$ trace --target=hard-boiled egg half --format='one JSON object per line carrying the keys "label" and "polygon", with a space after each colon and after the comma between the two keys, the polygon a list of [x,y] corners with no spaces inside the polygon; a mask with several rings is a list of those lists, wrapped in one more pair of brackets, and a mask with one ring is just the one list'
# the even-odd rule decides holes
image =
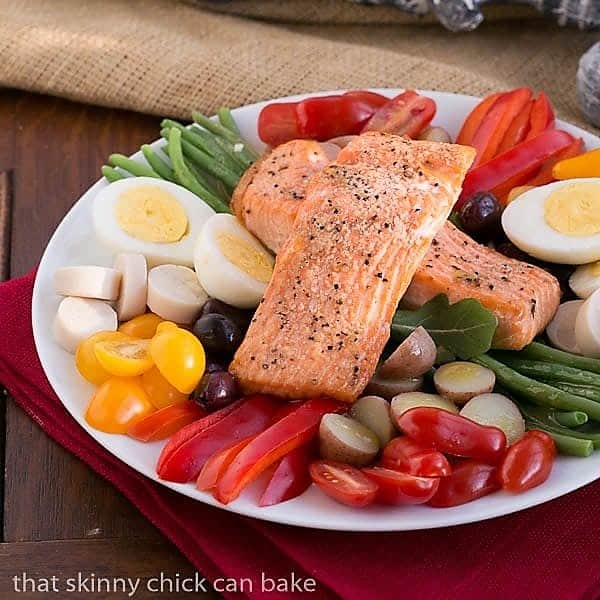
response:
{"label": "hard-boiled egg half", "polygon": [[507,206],[502,217],[503,229],[510,240],[520,249],[537,258],[551,262],[569,264],[582,264],[600,260],[600,178],[584,178],[560,181],[532,189],[524,193]]}
{"label": "hard-boiled egg half", "polygon": [[262,245],[234,216],[227,214],[214,214],[204,225],[197,240],[194,253],[194,266],[200,283],[209,296],[240,308],[255,308],[260,301],[271,278],[274,265],[274,258]]}
{"label": "hard-boiled egg half", "polygon": [[96,234],[100,241],[116,252],[129,252],[144,254],[150,267],[166,263],[193,266],[194,244],[204,223],[216,212],[197,196],[180,186],[170,182],[149,177],[133,177],[113,182],[101,190],[93,200],[93,221]]}

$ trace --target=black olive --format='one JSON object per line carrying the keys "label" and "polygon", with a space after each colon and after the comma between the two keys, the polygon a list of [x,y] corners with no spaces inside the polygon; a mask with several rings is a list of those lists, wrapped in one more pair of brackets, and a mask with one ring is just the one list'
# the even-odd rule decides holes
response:
{"label": "black olive", "polygon": [[238,398],[237,385],[235,379],[226,371],[218,371],[210,373],[206,372],[197,387],[192,393],[192,399],[208,412],[216,410],[234,402]]}
{"label": "black olive", "polygon": [[497,198],[492,194],[488,192],[478,192],[467,199],[461,207],[459,211],[460,220],[463,226],[464,231],[480,241],[487,241],[497,236],[501,229],[501,218],[502,208]]}
{"label": "black olive", "polygon": [[241,331],[245,331],[249,325],[253,315],[252,311],[245,310],[234,307],[216,299],[211,298],[206,301],[201,310],[200,316],[204,316],[210,314],[218,314],[223,315],[233,322],[239,327]]}
{"label": "black olive", "polygon": [[225,356],[229,356],[233,355],[241,343],[243,338],[240,328],[231,320],[227,317],[221,314],[206,314],[198,319],[193,326],[192,331],[202,344],[206,352],[210,355]]}

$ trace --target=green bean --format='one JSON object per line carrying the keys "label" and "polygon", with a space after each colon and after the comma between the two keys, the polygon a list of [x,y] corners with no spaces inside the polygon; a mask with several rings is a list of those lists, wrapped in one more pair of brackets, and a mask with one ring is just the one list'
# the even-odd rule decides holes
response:
{"label": "green bean", "polygon": [[[227,187],[233,190],[240,178],[235,174],[217,163],[212,157],[184,139],[181,139],[181,145],[185,156],[197,165],[225,183]],[[183,133],[178,129],[174,127],[170,129],[163,129],[160,134],[167,139],[170,139],[169,132],[174,130],[179,131],[180,139]]]}
{"label": "green bean", "polygon": [[514,394],[538,405],[551,407],[568,411],[583,411],[591,418],[600,420],[600,404],[585,398],[580,397],[528,378],[488,355],[482,355],[472,360],[491,369],[496,375],[497,381]]}
{"label": "green bean", "polygon": [[598,387],[587,385],[579,385],[567,382],[546,380],[541,380],[542,382],[567,392],[599,402],[600,402],[600,388]]}
{"label": "green bean", "polygon": [[176,128],[170,128],[168,135],[168,151],[173,167],[175,175],[179,183],[197,195],[217,212],[230,212],[228,205],[219,198],[214,195],[197,181],[186,165],[184,160],[182,148],[181,132]]}
{"label": "green bean", "polygon": [[223,149],[217,142],[217,137],[198,127],[187,128],[180,123],[169,119],[163,119],[161,126],[165,128],[177,127],[182,133],[182,139],[192,144],[210,156],[217,162],[240,177],[246,167],[240,164],[238,160]]}
{"label": "green bean", "polygon": [[588,417],[586,413],[579,411],[569,411],[565,412],[561,411],[556,411],[555,418],[559,424],[565,427],[571,428],[583,425],[588,421]]}
{"label": "green bean", "polygon": [[590,456],[594,451],[594,446],[591,440],[587,439],[580,439],[557,433],[554,431],[533,423],[527,423],[527,428],[541,430],[547,433],[552,437],[556,445],[558,452],[564,455],[570,455],[584,458]]}
{"label": "green bean", "polygon": [[245,158],[241,151],[236,151],[235,146],[231,144],[228,140],[222,138],[216,137],[214,139],[216,144],[222,148],[227,155],[231,157],[231,160],[235,162],[240,170],[242,175],[255,161]]}
{"label": "green bean", "polygon": [[222,183],[201,170],[197,166],[184,156],[184,160],[186,165],[201,185],[211,192],[215,196],[219,197],[224,202],[228,205],[229,203],[229,197],[226,192],[224,194],[224,187]]}
{"label": "green bean", "polygon": [[555,363],[591,372],[600,373],[600,359],[585,357],[569,353],[537,342],[533,342],[528,346],[518,353],[518,356],[529,359]]}
{"label": "green bean", "polygon": [[161,178],[151,167],[139,163],[121,154],[115,154],[117,153],[109,155],[109,161],[113,166],[121,168],[138,177],[146,177]]}
{"label": "green bean", "polygon": [[208,118],[199,112],[196,111],[192,113],[193,119],[197,124],[216,135],[225,138],[233,144],[242,144],[244,148],[240,151],[246,158],[253,161],[257,160],[259,156],[240,136],[221,124]]}
{"label": "green bean", "polygon": [[217,111],[218,118],[220,123],[239,137],[240,136],[240,132],[229,108],[227,107],[220,107]]}
{"label": "green bean", "polygon": [[144,144],[146,145],[142,145],[141,150],[146,160],[154,171],[163,179],[173,182],[175,181],[175,174],[169,165],[154,152],[150,145]]}
{"label": "green bean", "polygon": [[106,165],[101,166],[101,171],[104,177],[110,182],[114,182],[122,179],[126,179],[128,177],[123,174],[113,167]]}
{"label": "green bean", "polygon": [[555,381],[560,381],[569,383],[589,385],[600,387],[600,374],[571,367],[559,364],[523,359],[519,358],[508,352],[494,352],[493,356],[505,364],[522,374],[534,378]]}
{"label": "green bean", "polygon": [[600,427],[596,424],[589,422],[581,426],[574,428],[568,428],[558,423],[553,413],[546,407],[534,406],[528,403],[521,402],[517,400],[517,403],[523,415],[528,422],[532,422],[543,427],[547,430],[551,430],[559,434],[572,437],[578,439],[590,440],[593,444],[595,448],[600,448]]}

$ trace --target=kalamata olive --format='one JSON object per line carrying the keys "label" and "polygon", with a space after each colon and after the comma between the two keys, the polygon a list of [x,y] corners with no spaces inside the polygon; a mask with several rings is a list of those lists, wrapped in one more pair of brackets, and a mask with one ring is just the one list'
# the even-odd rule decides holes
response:
{"label": "kalamata olive", "polygon": [[473,195],[464,202],[460,209],[459,214],[464,230],[471,235],[479,240],[486,240],[494,238],[500,232],[500,221],[502,210],[501,206],[497,198],[492,194],[488,192],[478,192]]}
{"label": "kalamata olive", "polygon": [[214,298],[211,298],[206,301],[201,310],[200,317],[211,314],[218,314],[223,315],[233,322],[243,331],[245,331],[249,325],[253,312],[236,308]]}
{"label": "kalamata olive", "polygon": [[212,373],[222,371],[227,371],[227,367],[221,362],[215,360],[209,357],[206,359],[205,373]]}
{"label": "kalamata olive", "polygon": [[192,399],[198,403],[203,408],[208,411],[213,411],[223,407],[235,401],[237,397],[237,385],[235,379],[226,371],[216,371],[211,373],[206,372],[197,387],[192,394]]}
{"label": "kalamata olive", "polygon": [[210,355],[231,356],[235,352],[242,341],[243,337],[239,327],[229,318],[221,314],[206,314],[198,319],[193,326],[192,331],[202,344],[206,352]]}

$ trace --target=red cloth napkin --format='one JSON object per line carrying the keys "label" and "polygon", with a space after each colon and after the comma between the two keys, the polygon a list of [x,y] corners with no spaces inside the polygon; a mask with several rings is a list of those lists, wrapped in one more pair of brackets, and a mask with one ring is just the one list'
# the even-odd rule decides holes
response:
{"label": "red cloth napkin", "polygon": [[0,351],[0,380],[12,396],[47,434],[94,469],[121,491],[145,516],[175,544],[202,574],[213,580],[218,577],[249,578],[255,583],[247,594],[224,594],[229,598],[291,598],[301,594],[262,592],[261,573],[270,578],[313,577],[319,582],[317,591],[309,595],[315,599],[340,597],[349,600],[413,598],[426,599],[513,599],[538,598],[594,600],[600,597],[600,481],[562,498],[513,515],[475,524],[434,530],[399,533],[338,533],[276,525],[242,517],[194,501],[174,493],[141,476],[112,456],[86,434],[65,410],[45,378],[34,347],[30,319],[33,278],[35,273],[0,285],[0,321],[4,327]]}

